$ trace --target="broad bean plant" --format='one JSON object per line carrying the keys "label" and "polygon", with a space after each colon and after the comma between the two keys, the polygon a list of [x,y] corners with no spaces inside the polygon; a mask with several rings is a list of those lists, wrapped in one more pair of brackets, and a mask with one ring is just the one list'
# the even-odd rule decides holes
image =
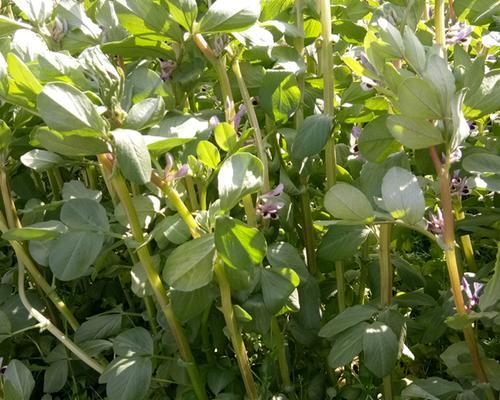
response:
{"label": "broad bean plant", "polygon": [[271,399],[427,399],[496,400],[500,389],[500,129],[497,118],[500,105],[500,71],[497,57],[500,46],[500,2],[491,0],[295,0],[1,0],[0,11],[0,397],[7,400],[94,399],[125,400],[156,399],[202,400]]}

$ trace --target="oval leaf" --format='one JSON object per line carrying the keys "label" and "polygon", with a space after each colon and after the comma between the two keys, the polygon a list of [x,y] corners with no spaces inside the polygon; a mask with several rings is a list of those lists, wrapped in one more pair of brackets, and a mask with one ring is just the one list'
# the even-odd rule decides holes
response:
{"label": "oval leaf", "polygon": [[253,25],[257,20],[260,14],[260,1],[256,0],[239,1],[229,0],[216,0],[210,7],[199,23],[198,31],[202,33],[217,32],[232,32],[244,30]]}
{"label": "oval leaf", "polygon": [[395,365],[398,357],[399,342],[396,336],[389,326],[381,322],[377,321],[366,327],[363,337],[363,347],[365,364],[370,371],[379,378],[381,378],[389,374]]}
{"label": "oval leaf", "polygon": [[338,183],[330,188],[328,192],[326,193],[324,201],[325,208],[336,218],[351,221],[359,221],[360,223],[369,222],[374,219],[374,211],[369,201],[361,191],[353,186],[345,183]]}
{"label": "oval leaf", "polygon": [[125,177],[133,183],[144,184],[150,181],[152,171],[150,154],[143,136],[138,132],[134,130],[124,129],[117,129],[112,132],[115,141],[116,155],[119,166]]}
{"label": "oval leaf", "polygon": [[414,118],[399,115],[397,116],[389,116],[387,119],[387,126],[390,132],[395,139],[406,147],[413,149],[423,149],[443,143],[443,139],[441,131],[436,127],[424,119]]}

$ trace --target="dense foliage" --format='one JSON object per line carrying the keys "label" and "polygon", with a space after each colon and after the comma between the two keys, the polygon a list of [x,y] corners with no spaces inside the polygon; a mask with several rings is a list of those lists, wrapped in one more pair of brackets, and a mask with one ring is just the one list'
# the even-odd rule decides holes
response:
{"label": "dense foliage", "polygon": [[8,400],[45,399],[291,399],[497,399],[500,386],[500,171],[498,110],[500,105],[499,35],[500,2],[492,0],[337,0],[0,0],[0,397]]}

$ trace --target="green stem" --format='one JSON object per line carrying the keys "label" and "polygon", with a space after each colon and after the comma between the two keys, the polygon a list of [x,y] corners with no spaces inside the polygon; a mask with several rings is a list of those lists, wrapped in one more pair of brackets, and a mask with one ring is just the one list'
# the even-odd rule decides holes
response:
{"label": "green stem", "polygon": [[271,320],[271,334],[277,353],[278,357],[278,361],[282,383],[283,383],[283,389],[285,392],[295,398],[295,394],[293,392],[293,387],[292,383],[290,379],[290,374],[286,352],[285,343],[284,337],[277,319],[274,315]]}
{"label": "green stem", "polygon": [[238,60],[236,57],[232,65],[232,69],[235,75],[242,98],[247,111],[250,123],[254,131],[254,137],[255,143],[259,157],[263,165],[263,169],[264,173],[263,178],[262,192],[268,192],[270,189],[269,183],[268,160],[262,134],[256,113],[253,105],[245,82],[242,75]]}
{"label": "green stem", "polygon": [[158,335],[158,330],[155,320],[156,322],[155,315],[155,306],[151,296],[145,296],[144,299],[144,305],[145,303],[146,310],[148,317],[148,321],[151,327],[154,336]]}
{"label": "green stem", "polygon": [[216,277],[218,282],[221,295],[222,309],[225,320],[231,339],[237,361],[247,394],[250,400],[255,400],[259,399],[256,386],[253,377],[245,345],[238,326],[231,299],[231,291],[229,282],[225,274],[223,262],[218,259],[215,263],[214,268]]}
{"label": "green stem", "polygon": [[53,198],[56,201],[61,200],[61,189],[59,185],[58,180],[55,173],[53,168],[47,170],[47,174],[50,186],[52,190]]}
{"label": "green stem", "polygon": [[[441,204],[443,219],[443,240],[445,247],[445,257],[447,265],[451,288],[457,313],[465,316],[467,313],[461,288],[460,277],[455,250],[455,239],[454,222],[452,201],[449,183],[450,182],[449,173],[450,162],[449,151],[447,151],[445,163],[442,164],[435,147],[430,147],[430,154],[436,170],[439,180]],[[486,374],[480,358],[477,340],[471,324],[463,329],[465,340],[471,356],[471,360],[478,380],[482,383],[488,383]],[[487,391],[488,396],[490,399],[493,395]]]}
{"label": "green stem", "polygon": [[189,198],[192,211],[197,210],[200,208],[198,203],[198,199],[196,193],[193,180],[191,176],[186,176],[184,179],[185,186],[188,193]]}
{"label": "green stem", "polygon": [[25,269],[22,261],[17,262],[19,266],[18,279],[18,291],[21,302],[28,312],[34,318],[76,356],[91,368],[100,374],[104,372],[105,367],[92,358],[82,349],[73,342],[48,319],[36,309],[31,304],[27,298],[24,289]]}
{"label": "green stem", "polygon": [[[300,34],[294,41],[294,46],[298,53],[303,59],[304,53],[304,29],[303,0],[296,0],[295,2],[296,28]],[[305,78],[304,73],[299,73],[297,77],[297,85],[301,94],[300,104],[295,114],[295,121],[296,129],[302,125],[304,117],[303,112],[303,102],[305,82]]]}
{"label": "green stem", "polygon": [[436,44],[440,46],[444,55],[445,48],[445,11],[444,0],[435,0],[434,18],[435,28],[435,40]]}
{"label": "green stem", "polygon": [[195,392],[198,399],[203,400],[207,399],[207,395],[205,391],[203,382],[197,366],[193,357],[190,346],[182,327],[176,318],[170,305],[168,295],[155,268],[148,246],[144,242],[144,234],[140,224],[139,219],[124,179],[119,171],[113,171],[113,167],[110,160],[101,154],[98,158],[103,168],[103,172],[107,174],[126,212],[134,240],[140,245],[137,249],[137,254],[147,276],[156,300],[168,323],[172,333],[176,341],[180,354],[186,365],[187,371]]}
{"label": "green stem", "polygon": [[358,296],[358,300],[360,304],[364,304],[365,300],[366,283],[368,279],[368,274],[369,252],[369,248],[368,239],[363,244],[361,248],[360,269],[359,285]]}
{"label": "green stem", "polygon": [[335,264],[337,287],[338,304],[339,312],[339,313],[345,310],[346,305],[345,304],[345,284],[344,275],[345,271],[344,266],[342,261],[336,261]]}
{"label": "green stem", "polygon": [[[380,275],[380,301],[383,308],[389,307],[392,301],[392,278],[393,270],[390,255],[391,254],[390,249],[392,224],[384,224],[379,226],[379,253]],[[393,399],[392,377],[390,372],[387,376],[383,377],[383,383],[384,399],[389,400]]]}
{"label": "green stem", "polygon": [[15,205],[11,195],[10,187],[7,180],[7,175],[4,167],[2,166],[0,169],[0,189],[4,206],[7,222],[7,226],[10,228],[15,228],[20,227],[20,223],[15,211]]}
{"label": "green stem", "polygon": [[[470,270],[477,273],[478,267],[474,257],[474,252],[470,236],[468,235],[461,235],[460,239],[462,246],[461,245],[465,258]],[[466,217],[462,209],[461,198],[460,200],[460,196],[454,204],[455,215],[457,220],[462,220]]]}
{"label": "green stem", "polygon": [[247,223],[251,226],[255,227],[257,224],[256,213],[251,194],[244,196],[242,200],[247,218]]}
{"label": "green stem", "polygon": [[308,188],[308,176],[300,176],[301,189],[300,199],[302,211],[303,225],[303,233],[307,259],[307,264],[309,272],[314,276],[318,275],[318,270],[316,261],[314,228],[312,220],[310,198]]}

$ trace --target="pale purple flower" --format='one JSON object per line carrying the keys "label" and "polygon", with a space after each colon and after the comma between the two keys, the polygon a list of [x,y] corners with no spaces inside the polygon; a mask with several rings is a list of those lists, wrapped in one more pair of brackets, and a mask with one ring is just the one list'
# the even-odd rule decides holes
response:
{"label": "pale purple flower", "polygon": [[188,174],[190,170],[188,164],[183,164],[173,173],[172,168],[174,165],[174,158],[168,151],[165,155],[166,163],[164,171],[165,171],[165,180],[170,182],[176,180],[180,179],[184,177]]}
{"label": "pale purple flower", "polygon": [[160,60],[160,78],[164,81],[168,81],[172,79],[172,75],[177,66],[176,62],[172,60]]}
{"label": "pale purple flower", "polygon": [[377,72],[375,68],[369,61],[364,52],[362,52],[360,56],[360,62],[362,65],[364,67],[376,73]]}
{"label": "pale purple flower", "polygon": [[234,126],[236,130],[237,130],[240,124],[242,118],[245,114],[247,110],[244,104],[241,104],[239,107],[238,111],[235,115],[234,120]]}
{"label": "pale purple flower", "polygon": [[454,171],[450,180],[450,190],[452,195],[459,196],[465,196],[470,194],[470,190],[466,178],[461,178],[460,175],[460,169],[459,171],[458,169]]}
{"label": "pale purple flower", "polygon": [[284,186],[281,182],[280,184],[270,191],[259,196],[257,204],[257,212],[264,218],[278,219],[278,210],[284,207],[285,203],[279,199],[280,196],[283,192]]}
{"label": "pale purple flower", "polygon": [[454,163],[460,161],[462,157],[461,145],[454,150],[454,151],[450,153],[450,163]]}
{"label": "pale purple flower", "polygon": [[215,129],[216,126],[220,124],[220,122],[219,118],[215,115],[213,115],[209,120],[209,124],[210,128]]}
{"label": "pale purple flower", "polygon": [[479,303],[479,294],[482,289],[484,285],[479,282],[473,282],[473,290],[471,287],[466,277],[462,277],[461,288],[464,293],[466,297],[466,302],[465,306],[467,311],[470,311],[473,307]]}
{"label": "pale purple flower", "polygon": [[446,34],[446,44],[448,45],[462,43],[466,43],[470,41],[470,35],[473,30],[472,27],[462,22],[461,22],[449,27],[449,28]]}
{"label": "pale purple flower", "polygon": [[437,210],[437,214],[430,213],[430,218],[427,222],[427,230],[432,233],[438,235],[442,235],[444,228],[444,220],[440,209],[438,206]]}
{"label": "pale purple flower", "polygon": [[377,87],[377,82],[369,78],[363,76],[362,78],[361,76],[361,83],[360,85],[362,90],[364,91],[368,91],[372,90],[376,85]]}

